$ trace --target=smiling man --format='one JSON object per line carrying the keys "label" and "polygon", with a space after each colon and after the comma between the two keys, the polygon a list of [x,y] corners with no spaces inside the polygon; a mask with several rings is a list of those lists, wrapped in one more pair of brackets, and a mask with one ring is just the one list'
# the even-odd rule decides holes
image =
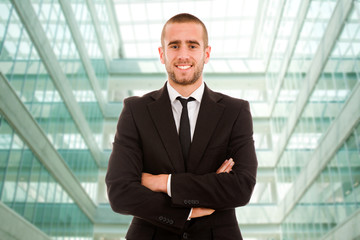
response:
{"label": "smiling man", "polygon": [[209,60],[211,48],[208,44],[206,28],[205,28],[200,24],[189,22],[180,22],[178,23],[174,22],[174,23],[166,25],[163,30],[161,42],[163,47],[159,47],[159,51],[161,62],[165,65],[169,78],[170,84],[186,86],[191,86],[191,89],[196,89],[202,84],[202,75],[204,64],[208,62]]}
{"label": "smiling man", "polygon": [[115,212],[133,215],[134,217],[126,236],[127,240],[177,240],[184,239],[207,240],[242,240],[235,213],[235,208],[246,205],[249,201],[256,181],[257,163],[253,139],[252,121],[248,102],[211,91],[203,81],[203,66],[209,61],[211,49],[208,45],[208,35],[205,25],[195,16],[188,14],[179,14],[167,21],[163,28],[159,50],[160,60],[165,66],[168,76],[168,80],[163,88],[140,97],[131,97],[124,100],[124,107],[119,119],[106,179],[110,204]]}

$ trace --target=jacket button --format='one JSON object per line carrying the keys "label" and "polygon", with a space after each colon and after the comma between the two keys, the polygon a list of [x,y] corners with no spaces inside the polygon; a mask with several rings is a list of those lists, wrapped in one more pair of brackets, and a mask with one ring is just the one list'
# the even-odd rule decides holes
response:
{"label": "jacket button", "polygon": [[183,234],[183,239],[188,239],[189,238],[189,234],[185,232]]}

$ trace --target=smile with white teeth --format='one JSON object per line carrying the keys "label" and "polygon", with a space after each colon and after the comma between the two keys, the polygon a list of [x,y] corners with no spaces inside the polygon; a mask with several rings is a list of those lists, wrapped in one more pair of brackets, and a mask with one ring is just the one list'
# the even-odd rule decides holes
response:
{"label": "smile with white teeth", "polygon": [[189,65],[185,66],[177,66],[177,68],[179,68],[183,70],[189,69],[191,66],[192,65]]}

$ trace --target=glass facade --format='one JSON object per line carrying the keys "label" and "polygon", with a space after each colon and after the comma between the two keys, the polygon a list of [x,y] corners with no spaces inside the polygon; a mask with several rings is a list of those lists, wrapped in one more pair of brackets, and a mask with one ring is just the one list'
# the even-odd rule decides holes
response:
{"label": "glass facade", "polygon": [[319,239],[332,229],[341,224],[355,212],[360,208],[360,194],[359,185],[360,177],[359,173],[360,167],[360,141],[359,137],[360,131],[360,125],[358,125],[337,152],[334,157],[332,157],[327,165],[301,199],[296,205],[294,209],[285,220],[282,226],[284,239],[299,239],[299,233],[301,233],[304,239]]}
{"label": "glass facade", "polygon": [[[166,19],[179,12],[189,12],[200,17],[208,27],[213,58],[205,68],[205,81],[212,89],[250,101],[254,123],[254,136],[259,165],[258,179],[253,196],[248,206],[236,210],[244,239],[255,240],[340,239],[337,235],[360,218],[360,0],[257,0],[151,1],[97,0],[0,0],[0,86],[8,86],[0,89],[0,204],[0,211],[15,211],[18,221],[9,223],[21,227],[21,220],[27,221],[35,232],[40,231],[51,239],[72,240],[96,239],[107,240],[123,239],[131,218],[113,213],[107,201],[104,176],[118,117],[125,97],[142,94],[162,86],[166,78],[164,67],[159,63],[157,54],[162,26]],[[341,239],[360,239],[360,230],[353,229],[342,235]],[[10,230],[0,227],[0,236],[17,236]],[[13,116],[18,116],[22,121],[14,121]],[[35,131],[34,126],[40,129],[40,135]],[[44,156],[55,156],[51,160]],[[1,222],[6,220],[0,215]]]}
{"label": "glass facade", "polygon": [[9,207],[15,211],[21,216],[54,239],[68,239],[75,236],[79,239],[92,239],[93,233],[93,224],[74,202],[44,166],[15,132],[2,116],[0,116],[1,121],[0,132],[1,137],[0,154],[0,200]]}

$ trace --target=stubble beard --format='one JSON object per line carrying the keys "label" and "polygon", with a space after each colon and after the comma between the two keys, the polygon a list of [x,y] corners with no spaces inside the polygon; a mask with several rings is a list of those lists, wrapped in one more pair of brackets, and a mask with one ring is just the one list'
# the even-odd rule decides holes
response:
{"label": "stubble beard", "polygon": [[188,78],[184,77],[183,79],[181,76],[178,78],[177,79],[175,72],[169,68],[167,68],[168,76],[174,83],[185,86],[187,85],[191,85],[197,82],[200,78],[202,74],[203,70],[203,65],[199,65],[199,66],[195,68],[195,71],[193,75]]}

